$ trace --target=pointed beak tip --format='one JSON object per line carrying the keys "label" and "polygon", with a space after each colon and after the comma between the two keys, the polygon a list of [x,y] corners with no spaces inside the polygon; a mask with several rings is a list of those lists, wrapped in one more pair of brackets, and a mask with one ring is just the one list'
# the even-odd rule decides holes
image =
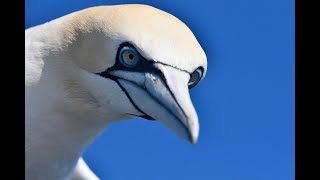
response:
{"label": "pointed beak tip", "polygon": [[198,140],[198,134],[199,136],[198,132],[200,131],[189,131],[189,136],[188,141],[193,145],[197,144]]}
{"label": "pointed beak tip", "polygon": [[198,141],[198,137],[196,136],[190,136],[189,141],[192,145],[196,145]]}
{"label": "pointed beak tip", "polygon": [[195,139],[191,139],[190,141],[192,145],[196,145],[197,144],[197,140]]}
{"label": "pointed beak tip", "polygon": [[189,121],[189,123],[190,123],[188,128],[189,130],[189,140],[193,145],[197,144],[198,141],[200,128],[199,127],[199,121],[197,116],[195,112],[195,114],[196,116],[193,121]]}

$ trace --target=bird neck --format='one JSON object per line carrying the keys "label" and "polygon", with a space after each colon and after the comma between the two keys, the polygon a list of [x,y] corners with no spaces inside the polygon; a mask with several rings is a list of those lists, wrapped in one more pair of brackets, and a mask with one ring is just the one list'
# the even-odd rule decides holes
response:
{"label": "bird neck", "polygon": [[[112,109],[102,109],[88,89],[83,75],[91,74],[89,72],[101,71],[106,68],[102,65],[95,63],[98,67],[91,67],[81,70],[82,65],[82,58],[86,58],[90,55],[91,62],[102,58],[107,59],[114,59],[114,57],[109,57],[111,53],[101,49],[112,49],[105,47],[108,43],[101,40],[101,33],[96,33],[95,29],[87,33],[86,29],[76,28],[75,24],[77,13],[45,24],[28,29],[25,33],[26,39],[26,85],[25,94],[26,98],[25,111],[25,146],[26,164],[27,172],[44,173],[37,176],[42,177],[57,177],[55,179],[60,179],[70,172],[74,168],[75,164],[83,152],[106,127],[110,122],[124,118],[115,116]],[[85,44],[91,44],[95,41],[95,46],[90,47],[82,46]],[[79,21],[82,25],[86,21]],[[40,179],[35,177],[30,179]]]}
{"label": "bird neck", "polygon": [[[104,58],[109,59],[105,54],[99,54],[95,51],[106,53],[102,50],[98,51],[97,48],[105,48],[101,45],[105,43],[100,40],[96,33],[92,32],[85,34],[90,36],[90,38],[83,38],[84,30],[76,27],[77,21],[81,24],[85,24],[87,20],[77,17],[82,13],[72,13],[56,20],[29,29],[25,31],[26,41],[26,70],[26,130],[27,136],[32,142],[33,148],[48,148],[44,152],[54,148],[58,149],[60,154],[72,153],[79,156],[83,151],[106,126],[111,121],[120,117],[113,117],[111,109],[101,111],[99,105],[87,89],[85,81],[81,76],[86,73],[81,69],[81,58],[86,58],[91,54],[99,55],[99,57],[89,59],[91,60]],[[82,47],[83,41],[91,40],[88,44],[96,43],[94,47]],[[45,137],[46,142],[39,142],[32,137]],[[80,51],[85,51],[86,56],[76,56]],[[94,53],[85,49],[95,50]],[[104,68],[102,65],[98,64],[99,68]],[[105,119],[106,116],[110,119]]]}
{"label": "bird neck", "polygon": [[[31,132],[35,133],[39,133],[34,137],[45,137],[45,142],[41,142],[41,147],[37,147],[50,152],[48,151],[58,152],[64,158],[69,156],[79,156],[75,158],[77,159],[81,154],[106,127],[108,125],[108,121],[99,119],[94,115],[90,112],[77,112],[69,109],[59,110],[57,109],[42,115],[33,120],[36,121],[38,127],[31,127],[34,128],[43,128],[43,130],[33,131]],[[35,122],[33,122],[33,126],[35,126]]]}
{"label": "bird neck", "polygon": [[25,94],[26,98],[25,111],[25,143],[26,169],[26,173],[36,172],[37,176],[30,179],[40,179],[36,177],[54,177],[51,179],[60,179],[72,171],[77,161],[83,152],[106,127],[111,121],[118,118],[108,114],[108,109],[101,113],[98,105],[87,90],[86,85],[81,78],[82,72],[72,63],[74,63],[69,54],[61,50],[63,48],[56,36],[56,27],[54,22],[39,26],[26,31],[26,71],[26,85]]}
{"label": "bird neck", "polygon": [[90,112],[78,112],[65,108],[62,104],[62,107],[51,108],[51,111],[45,111],[43,107],[38,107],[39,113],[32,112],[26,113],[26,124],[25,128],[26,134],[26,145],[25,149],[26,161],[26,167],[32,169],[27,169],[26,172],[32,172],[36,171],[44,174],[38,174],[39,177],[55,177],[52,179],[62,179],[68,175],[72,171],[75,166],[77,161],[84,151],[105,128],[108,124],[108,121],[97,119],[97,116]]}

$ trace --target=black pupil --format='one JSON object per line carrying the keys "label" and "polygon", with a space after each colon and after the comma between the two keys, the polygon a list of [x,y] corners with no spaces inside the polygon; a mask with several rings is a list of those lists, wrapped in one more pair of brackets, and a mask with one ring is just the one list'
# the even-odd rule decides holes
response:
{"label": "black pupil", "polygon": [[129,54],[129,58],[132,59],[134,58],[134,55],[133,54]]}

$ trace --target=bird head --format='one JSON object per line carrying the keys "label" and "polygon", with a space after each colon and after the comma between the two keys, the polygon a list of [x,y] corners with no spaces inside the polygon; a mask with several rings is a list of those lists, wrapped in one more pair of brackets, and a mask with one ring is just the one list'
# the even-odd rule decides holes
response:
{"label": "bird head", "polygon": [[82,82],[92,98],[101,112],[112,112],[112,117],[117,120],[139,117],[146,119],[159,121],[172,130],[179,136],[195,144],[199,133],[199,124],[197,114],[190,98],[189,90],[194,87],[204,78],[207,68],[207,60],[204,52],[191,30],[182,22],[174,16],[163,11],[146,5],[117,5],[96,7],[83,10],[65,17],[66,21],[61,24],[66,31],[60,34],[62,40],[72,45],[65,46],[68,50],[68,57],[72,57],[74,63],[81,72]]}

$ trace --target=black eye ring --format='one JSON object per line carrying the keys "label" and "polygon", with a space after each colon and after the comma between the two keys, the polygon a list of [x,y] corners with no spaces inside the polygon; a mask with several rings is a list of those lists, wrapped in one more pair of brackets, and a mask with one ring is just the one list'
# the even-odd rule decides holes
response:
{"label": "black eye ring", "polygon": [[130,68],[131,67],[135,67],[142,58],[138,51],[133,47],[127,46],[123,46],[119,53],[119,59],[122,64],[123,65]]}
{"label": "black eye ring", "polygon": [[203,74],[203,69],[201,68],[196,69],[193,73],[190,74],[190,78],[188,84],[189,89],[190,89],[197,85],[198,83],[201,79]]}

